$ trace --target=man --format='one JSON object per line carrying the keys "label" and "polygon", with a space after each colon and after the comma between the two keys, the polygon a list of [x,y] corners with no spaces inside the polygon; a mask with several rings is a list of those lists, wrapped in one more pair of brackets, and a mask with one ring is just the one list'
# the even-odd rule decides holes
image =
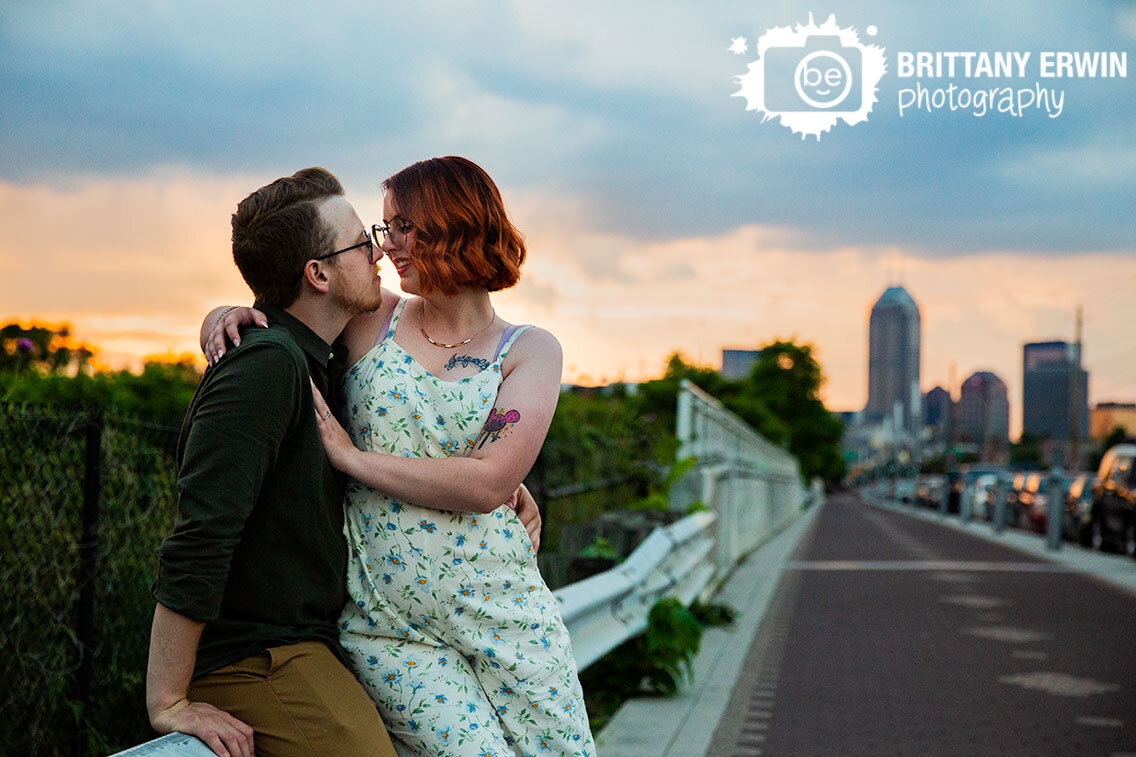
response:
{"label": "man", "polygon": [[268,318],[268,328],[253,330],[204,376],[186,417],[179,442],[179,510],[174,532],[162,545],[147,677],[147,705],[152,725],[159,732],[180,731],[198,736],[219,755],[252,756],[254,745],[260,755],[295,754],[395,755],[372,701],[345,665],[335,623],[345,601],[346,544],[342,534],[344,478],[328,464],[317,429],[311,386],[334,397],[345,365],[346,349],[334,342],[351,316],[379,307],[382,292],[376,265],[380,255],[333,174],[311,167],[261,188],[242,201],[232,219],[234,260]]}

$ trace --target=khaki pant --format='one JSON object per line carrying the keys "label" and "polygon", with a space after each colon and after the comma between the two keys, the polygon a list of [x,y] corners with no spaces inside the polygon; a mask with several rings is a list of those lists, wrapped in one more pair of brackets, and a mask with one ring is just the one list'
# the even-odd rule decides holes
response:
{"label": "khaki pant", "polygon": [[308,641],[274,648],[204,675],[191,683],[188,692],[189,700],[208,702],[253,727],[255,753],[262,757],[287,757],[293,755],[329,755],[395,757],[395,751],[375,706],[355,677],[321,641]]}

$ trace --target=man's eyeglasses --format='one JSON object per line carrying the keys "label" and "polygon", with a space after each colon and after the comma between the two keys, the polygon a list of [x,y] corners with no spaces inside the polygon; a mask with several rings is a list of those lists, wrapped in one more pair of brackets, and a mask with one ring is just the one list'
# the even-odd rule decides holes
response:
{"label": "man's eyeglasses", "polygon": [[369,262],[374,263],[382,257],[382,253],[380,249],[376,257],[376,251],[379,247],[381,243],[374,241],[378,237],[373,232],[368,235],[366,240],[345,248],[323,255],[310,258],[310,260],[322,260],[362,247],[371,246],[368,252]]}
{"label": "man's eyeglasses", "polygon": [[393,245],[400,246],[404,243],[409,232],[415,228],[413,225],[395,217],[388,225],[384,226],[376,224],[372,226],[371,231],[372,237],[377,245],[381,246],[384,241],[389,238]]}

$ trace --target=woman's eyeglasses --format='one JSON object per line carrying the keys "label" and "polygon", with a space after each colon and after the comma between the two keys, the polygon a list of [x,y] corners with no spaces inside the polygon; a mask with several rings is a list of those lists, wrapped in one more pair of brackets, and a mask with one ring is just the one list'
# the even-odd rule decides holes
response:
{"label": "woman's eyeglasses", "polygon": [[371,227],[371,234],[375,244],[381,246],[385,240],[389,238],[393,245],[400,246],[405,242],[408,234],[415,227],[411,224],[396,218],[391,220],[389,224],[385,226],[376,224]]}

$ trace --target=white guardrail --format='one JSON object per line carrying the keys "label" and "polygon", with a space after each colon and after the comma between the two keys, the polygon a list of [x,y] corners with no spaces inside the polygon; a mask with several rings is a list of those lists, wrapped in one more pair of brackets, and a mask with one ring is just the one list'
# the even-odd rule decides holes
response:
{"label": "white guardrail", "polygon": [[818,481],[807,492],[802,484],[797,460],[785,450],[767,441],[717,400],[692,383],[684,379],[678,397],[676,432],[680,443],[678,458],[695,457],[699,463],[691,472],[693,494],[681,507],[700,500],[709,511],[697,512],[665,528],[656,529],[621,565],[555,592],[571,637],[577,665],[582,669],[646,627],[648,610],[661,598],[674,595],[687,605],[696,597],[710,595],[729,574],[739,560],[798,517],[807,498],[818,502],[822,492]]}
{"label": "white guardrail", "polygon": [[[617,567],[554,591],[571,638],[576,662],[581,670],[646,628],[649,610],[659,600],[670,595],[685,603],[711,595],[741,559],[801,515],[804,503],[818,504],[823,493],[818,480],[808,491],[802,485],[797,460],[785,450],[769,442],[711,396],[684,379],[678,397],[676,432],[680,443],[678,458],[697,457],[698,465],[687,474],[687,501],[676,502],[682,509],[699,500],[708,508],[655,531]],[[116,757],[163,755],[194,757],[211,753],[201,742],[178,733],[120,753]]]}

